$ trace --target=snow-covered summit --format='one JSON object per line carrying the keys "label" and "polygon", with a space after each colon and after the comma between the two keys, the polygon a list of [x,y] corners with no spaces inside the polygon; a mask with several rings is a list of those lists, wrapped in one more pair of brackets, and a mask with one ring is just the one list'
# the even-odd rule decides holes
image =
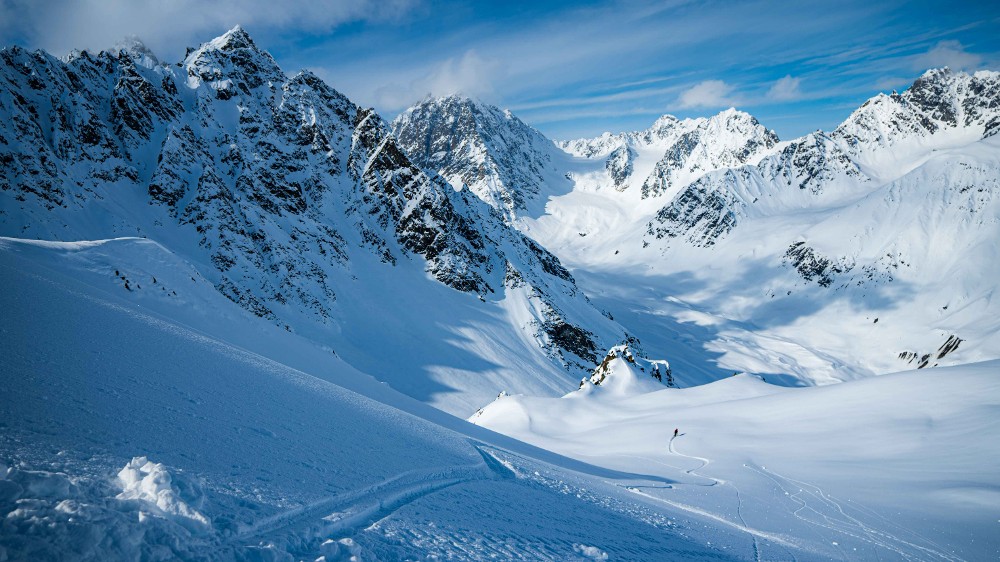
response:
{"label": "snow-covered summit", "polygon": [[280,84],[285,81],[285,76],[271,55],[263,50],[259,49],[247,32],[238,25],[222,35],[201,45],[195,49],[189,49],[183,64],[188,77],[189,87],[196,88],[200,82],[210,83],[220,96],[233,95],[225,90],[232,84],[245,92],[265,84]]}
{"label": "snow-covered summit", "polygon": [[500,211],[510,220],[524,213],[535,216],[541,213],[548,194],[568,190],[569,184],[557,166],[561,154],[551,141],[508,111],[465,96],[453,95],[439,98],[428,98],[403,112],[392,123],[393,132],[403,150],[423,167],[438,172],[458,189],[467,187],[483,200]]}
{"label": "snow-covered summit", "polygon": [[973,74],[943,68],[928,70],[902,93],[880,94],[868,100],[829,135],[838,142],[840,149],[847,153],[863,167],[868,175],[880,181],[891,181],[919,164],[929,151],[964,146],[981,139],[1000,122],[1000,72],[980,71]]}
{"label": "snow-covered summit", "polygon": [[153,52],[142,41],[137,35],[129,35],[117,42],[110,51],[119,55],[123,52],[127,53],[134,62],[150,69],[157,67],[161,64],[159,60]]}
{"label": "snow-covered summit", "polygon": [[955,72],[946,67],[926,71],[903,93],[880,94],[867,101],[836,129],[835,133],[858,142],[889,144],[902,137],[931,135],[953,129],[962,128],[980,132],[991,121],[1000,116],[1000,108],[996,101],[1000,91],[1000,72],[983,70],[975,73]]}
{"label": "snow-covered summit", "polygon": [[639,189],[643,198],[657,197],[668,193],[673,194],[681,187],[707,173],[715,170],[734,167],[756,161],[779,142],[777,134],[761,125],[752,115],[730,108],[708,118],[691,118],[680,120],[671,115],[662,115],[646,130],[614,134],[607,133],[595,138],[560,142],[559,146],[572,155],[588,158],[603,158],[610,182],[618,190]]}
{"label": "snow-covered summit", "polygon": [[[815,132],[786,143],[750,166],[741,166],[732,158],[730,164],[687,185],[658,214],[650,224],[649,232],[659,237],[682,238],[699,245],[712,245],[746,216],[759,213],[771,215],[808,207],[821,207],[844,204],[862,197],[881,186],[900,179],[924,164],[937,152],[964,148],[981,140],[1000,122],[1000,72],[980,71],[975,74],[957,73],[946,68],[927,71],[902,93],[878,94],[864,103],[831,133]],[[788,191],[789,186],[797,187],[803,194]]]}

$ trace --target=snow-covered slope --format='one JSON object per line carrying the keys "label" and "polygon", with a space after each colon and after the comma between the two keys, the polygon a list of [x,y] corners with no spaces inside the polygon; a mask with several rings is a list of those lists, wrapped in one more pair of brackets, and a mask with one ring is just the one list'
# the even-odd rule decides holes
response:
{"label": "snow-covered slope", "polygon": [[255,314],[325,344],[357,368],[380,377],[408,394],[466,416],[501,389],[559,393],[591,370],[602,351],[626,338],[624,330],[591,305],[555,256],[507,225],[500,214],[467,190],[459,191],[409,161],[377,113],[354,104],[308,71],[287,78],[272,58],[239,27],[190,51],[180,65],[162,64],[135,40],[112,53],[75,52],[64,61],[16,47],[0,50],[0,233],[17,237],[72,241],[137,236],[153,239],[187,261],[220,292]]}
{"label": "snow-covered slope", "polygon": [[828,559],[985,560],[1000,556],[1000,537],[997,533],[1000,480],[1000,445],[994,437],[1000,428],[1000,361],[931,370],[913,371],[822,387],[794,389],[770,385],[746,373],[697,387],[640,393],[573,392],[560,399],[503,395],[472,418],[473,422],[550,450],[612,469],[649,471],[678,482],[669,486],[633,486],[628,489],[638,496],[713,518],[718,523],[741,529],[753,537],[754,557],[759,560],[798,559],[790,549],[801,548]]}
{"label": "snow-covered slope", "polygon": [[[561,257],[594,300],[643,340],[644,345],[669,357],[680,385],[704,382],[737,370],[783,376],[772,378],[793,384],[821,384],[894,371],[911,366],[949,365],[1000,358],[1000,310],[992,297],[1000,277],[996,241],[1000,236],[1000,146],[994,133],[1000,114],[1000,74],[995,72],[957,73],[946,70],[929,70],[905,92],[873,97],[830,133],[818,132],[760,151],[744,165],[725,164],[649,201],[611,188],[616,182],[597,173],[578,182],[573,192],[550,201],[547,215],[524,224],[525,231]],[[599,160],[614,136],[563,144],[569,151]]]}
{"label": "snow-covered slope", "polygon": [[452,560],[749,559],[750,545],[741,532],[714,525],[710,519],[631,496],[624,486],[663,479],[601,468],[555,455],[479,428],[416,401],[359,372],[321,346],[251,314],[225,298],[188,263],[152,240],[134,238],[68,243],[1,239],[0,249],[0,423],[0,560]]}
{"label": "snow-covered slope", "polygon": [[420,165],[441,174],[457,188],[467,187],[480,198],[503,213],[512,222],[519,215],[540,216],[549,195],[565,193],[573,184],[562,174],[566,155],[538,131],[524,123],[510,112],[470,98],[454,95],[436,99],[429,98],[401,113],[391,125],[400,147]]}

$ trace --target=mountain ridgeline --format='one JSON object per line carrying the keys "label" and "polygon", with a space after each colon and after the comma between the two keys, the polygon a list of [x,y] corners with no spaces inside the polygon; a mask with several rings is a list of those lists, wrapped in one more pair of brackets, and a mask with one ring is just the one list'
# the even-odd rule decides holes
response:
{"label": "mountain ridgeline", "polygon": [[[440,359],[450,327],[384,322],[379,318],[438,298],[437,309],[451,311],[456,327],[488,317],[501,324],[485,342],[526,358],[542,388],[562,388],[593,368],[603,350],[625,338],[625,330],[591,306],[557,258],[507,224],[501,214],[468,190],[459,190],[411,161],[377,113],[356,105],[308,71],[289,77],[240,27],[189,51],[182,63],[164,64],[135,40],[110,53],[73,52],[65,60],[15,47],[0,50],[0,163],[0,232],[6,236],[55,240],[88,240],[130,236],[150,237],[193,264],[223,294],[253,314],[320,341],[377,375],[395,371],[401,386],[426,399],[420,381]],[[495,375],[435,382],[461,399],[449,406],[460,412],[509,383],[510,375],[498,364]],[[392,308],[373,281],[385,291],[408,297]],[[396,363],[378,362],[381,348],[397,349]],[[403,351],[397,340],[416,340]],[[461,352],[482,353],[475,345]],[[467,364],[453,370],[468,372]]]}

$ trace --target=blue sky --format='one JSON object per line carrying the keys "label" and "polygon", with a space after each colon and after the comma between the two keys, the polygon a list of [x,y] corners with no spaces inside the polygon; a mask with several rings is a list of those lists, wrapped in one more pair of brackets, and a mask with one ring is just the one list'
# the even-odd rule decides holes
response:
{"label": "blue sky", "polygon": [[786,139],[817,129],[832,129],[866,99],[879,92],[905,88],[926,68],[944,66],[965,70],[1000,69],[1000,2],[802,1],[705,2],[701,1],[525,2],[480,3],[427,0],[356,0],[349,2],[236,1],[0,0],[0,42],[44,48],[61,55],[75,46],[98,50],[131,33],[140,36],[164,61],[180,60],[186,47],[209,39],[239,23],[290,72],[308,67],[358,103],[375,107],[388,118],[425,96],[462,92],[508,108],[549,136],[559,139],[646,128],[663,112],[683,117],[709,115],[732,105],[749,112]]}

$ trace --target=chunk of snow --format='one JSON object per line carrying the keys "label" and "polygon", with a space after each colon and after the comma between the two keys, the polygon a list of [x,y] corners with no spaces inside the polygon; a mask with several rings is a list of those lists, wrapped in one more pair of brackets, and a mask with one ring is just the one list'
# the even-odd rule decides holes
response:
{"label": "chunk of snow", "polygon": [[197,526],[210,527],[210,521],[182,499],[177,487],[172,484],[173,479],[170,473],[163,464],[151,462],[145,457],[135,457],[117,474],[123,491],[115,497],[121,500],[136,500],[147,505],[153,513],[183,524],[187,521],[189,527],[193,524]]}
{"label": "chunk of snow", "polygon": [[596,560],[608,560],[608,554],[597,547],[580,544],[574,544],[574,551],[589,559]]}

